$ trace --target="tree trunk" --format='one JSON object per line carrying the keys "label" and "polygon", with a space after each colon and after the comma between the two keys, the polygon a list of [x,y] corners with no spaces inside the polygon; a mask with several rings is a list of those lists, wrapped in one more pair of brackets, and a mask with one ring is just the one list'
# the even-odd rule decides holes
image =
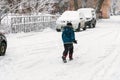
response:
{"label": "tree trunk", "polygon": [[86,6],[87,0],[81,0],[82,4],[82,8],[86,8]]}
{"label": "tree trunk", "polygon": [[78,8],[78,0],[74,0],[74,7],[76,11]]}
{"label": "tree trunk", "polygon": [[0,26],[1,24],[1,17],[0,19]]}
{"label": "tree trunk", "polygon": [[105,0],[97,0],[96,12],[97,13],[99,13],[101,8],[104,1]]}
{"label": "tree trunk", "polygon": [[101,11],[100,11],[102,7],[102,5],[104,1],[105,0],[97,0],[96,13],[97,19],[101,18],[102,16],[101,15]]}

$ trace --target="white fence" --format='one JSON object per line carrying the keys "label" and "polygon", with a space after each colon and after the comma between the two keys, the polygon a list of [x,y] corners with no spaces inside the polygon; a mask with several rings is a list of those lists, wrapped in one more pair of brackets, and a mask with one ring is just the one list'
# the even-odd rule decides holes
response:
{"label": "white fence", "polygon": [[11,16],[4,19],[5,22],[6,20],[7,24],[8,26],[9,24],[9,32],[11,33],[26,32],[36,31],[40,31],[46,28],[47,27],[55,28],[55,22],[58,16],[52,15],[23,15],[25,16],[21,15],[23,16]]}

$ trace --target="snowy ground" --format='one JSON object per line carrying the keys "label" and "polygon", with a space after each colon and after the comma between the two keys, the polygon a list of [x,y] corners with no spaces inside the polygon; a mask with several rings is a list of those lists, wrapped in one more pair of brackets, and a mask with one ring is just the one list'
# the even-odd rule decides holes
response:
{"label": "snowy ground", "polygon": [[43,32],[39,32],[35,33],[34,32],[30,33],[23,33],[6,35],[8,40],[8,46],[6,54],[6,56],[2,57],[0,57],[0,80],[120,80],[120,16],[114,16],[109,19],[105,20],[100,20],[97,24],[96,28],[92,29],[87,29],[86,31],[78,32],[76,34],[76,39],[77,39],[79,43],[74,45],[74,60],[72,61],[68,61],[68,63],[63,63],[61,59],[62,54],[63,50],[63,46],[61,38],[61,32],[57,32],[53,30],[49,29],[44,30]]}

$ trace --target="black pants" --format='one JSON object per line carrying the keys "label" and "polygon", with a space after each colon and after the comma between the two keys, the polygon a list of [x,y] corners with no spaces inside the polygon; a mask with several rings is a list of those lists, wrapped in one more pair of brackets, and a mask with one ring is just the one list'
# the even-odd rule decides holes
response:
{"label": "black pants", "polygon": [[73,44],[72,43],[70,44],[64,44],[64,46],[63,57],[66,58],[68,53],[69,53],[69,58],[71,59],[73,55]]}

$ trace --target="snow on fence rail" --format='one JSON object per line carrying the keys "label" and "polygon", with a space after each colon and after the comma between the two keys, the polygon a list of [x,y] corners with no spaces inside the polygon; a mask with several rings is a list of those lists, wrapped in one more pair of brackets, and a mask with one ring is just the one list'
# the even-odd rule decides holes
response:
{"label": "snow on fence rail", "polygon": [[9,32],[11,33],[26,32],[36,31],[40,31],[47,27],[55,28],[55,22],[58,16],[52,15],[23,15],[25,16],[21,15],[23,16],[10,16],[9,18],[4,19],[5,22],[6,20],[7,19],[7,23],[9,26],[9,30],[10,28]]}

